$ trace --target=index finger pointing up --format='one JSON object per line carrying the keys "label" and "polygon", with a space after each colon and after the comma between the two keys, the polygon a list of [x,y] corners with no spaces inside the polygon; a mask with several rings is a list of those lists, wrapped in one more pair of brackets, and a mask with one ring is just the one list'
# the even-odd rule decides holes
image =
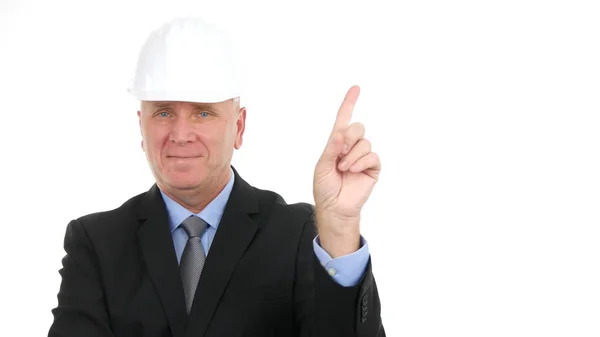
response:
{"label": "index finger pointing up", "polygon": [[347,93],[339,109],[334,126],[333,131],[335,132],[347,128],[349,125],[351,120],[354,107],[359,95],[360,91],[360,87],[356,85],[350,88]]}

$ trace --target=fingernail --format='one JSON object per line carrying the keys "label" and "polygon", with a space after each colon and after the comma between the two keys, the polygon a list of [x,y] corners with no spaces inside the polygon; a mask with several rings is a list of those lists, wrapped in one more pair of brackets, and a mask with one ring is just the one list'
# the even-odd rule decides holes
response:
{"label": "fingernail", "polygon": [[347,165],[347,162],[343,161],[340,165],[340,169],[345,170]]}
{"label": "fingernail", "polygon": [[345,155],[348,151],[348,145],[346,144],[344,144],[343,152]]}

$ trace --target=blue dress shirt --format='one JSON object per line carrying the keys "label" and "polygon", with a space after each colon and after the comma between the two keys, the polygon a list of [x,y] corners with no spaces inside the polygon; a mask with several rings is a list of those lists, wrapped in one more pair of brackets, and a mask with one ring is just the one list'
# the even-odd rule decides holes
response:
{"label": "blue dress shirt", "polygon": [[[332,259],[330,255],[320,246],[318,235],[313,241],[313,246],[315,254],[329,274],[337,283],[343,286],[355,286],[363,275],[369,260],[369,255],[368,244],[362,236],[361,239],[361,248],[357,251],[351,254]],[[195,214],[204,220],[209,225],[201,238],[201,242],[208,256],[211,244],[213,240],[217,230],[234,183],[234,174],[231,170],[231,177],[227,184],[220,194],[214,199],[199,213]],[[162,196],[165,203],[169,219],[169,224],[178,261],[180,261],[182,253],[188,239],[187,235],[183,228],[179,226],[186,218],[194,214],[170,198],[161,191]]]}

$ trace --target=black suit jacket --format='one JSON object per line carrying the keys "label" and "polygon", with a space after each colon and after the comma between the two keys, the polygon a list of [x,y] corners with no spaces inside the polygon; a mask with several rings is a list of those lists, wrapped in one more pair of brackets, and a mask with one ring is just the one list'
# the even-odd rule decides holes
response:
{"label": "black suit jacket", "polygon": [[54,320],[49,332],[49,337],[70,336],[171,337],[262,336],[342,336],[385,337],[380,315],[380,301],[369,261],[366,273],[357,286],[344,288],[331,279],[314,254],[312,243],[316,233],[312,206],[304,203],[288,204],[276,193],[252,187],[240,177],[234,168],[235,182],[221,221],[208,254],[189,318],[186,313],[183,289],[164,202],[155,184],[146,192],[132,198],[116,209],[84,216],[68,223],[64,243],[66,253],[60,273],[62,279],[58,297],[58,306],[52,310]]}

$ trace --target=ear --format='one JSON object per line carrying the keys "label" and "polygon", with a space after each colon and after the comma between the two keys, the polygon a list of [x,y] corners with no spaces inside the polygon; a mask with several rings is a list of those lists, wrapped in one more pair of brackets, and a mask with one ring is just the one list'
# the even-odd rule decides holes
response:
{"label": "ear", "polygon": [[141,116],[141,111],[139,110],[138,109],[137,114],[139,121],[140,134],[142,135],[141,147],[144,152],[144,147],[143,134],[141,124],[142,123]]}
{"label": "ear", "polygon": [[236,139],[234,145],[235,149],[237,149],[241,148],[243,141],[243,135],[245,130],[246,112],[246,107],[241,107],[238,113],[238,118],[236,122],[237,131],[236,135]]}

